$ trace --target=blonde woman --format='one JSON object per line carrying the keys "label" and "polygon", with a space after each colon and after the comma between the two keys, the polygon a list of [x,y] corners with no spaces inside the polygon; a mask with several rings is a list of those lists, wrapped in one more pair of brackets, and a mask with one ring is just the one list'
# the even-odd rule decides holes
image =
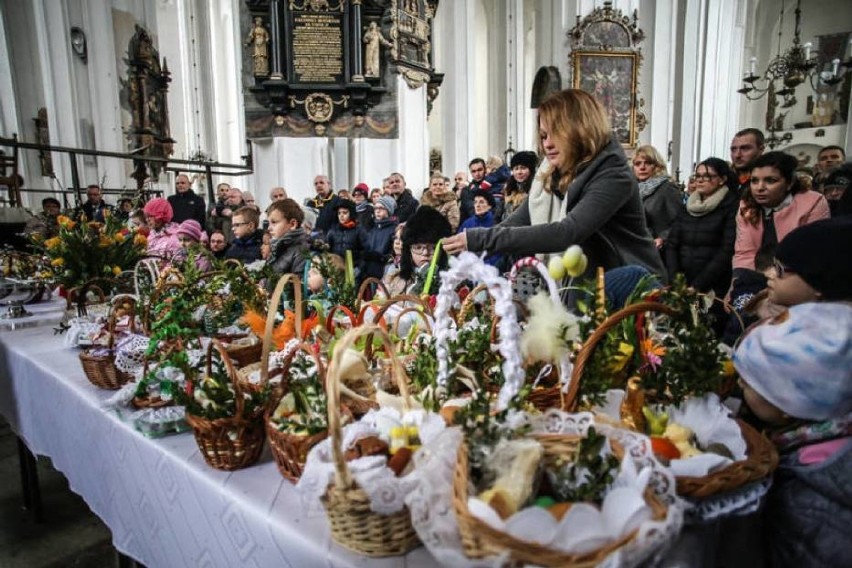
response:
{"label": "blonde woman", "polygon": [[495,228],[472,229],[444,240],[444,249],[452,255],[464,250],[497,252],[519,255],[562,253],[569,245],[580,244],[589,258],[589,275],[598,265],[608,269],[626,265],[639,265],[656,274],[665,276],[660,256],[646,227],[637,185],[620,144],[613,138],[608,118],[602,106],[589,94],[579,90],[570,89],[549,95],[539,109],[540,153],[546,158],[537,173],[528,198],[511,216]]}
{"label": "blonde woman", "polygon": [[668,175],[663,157],[653,146],[647,145],[638,148],[633,157],[632,164],[633,170],[638,182],[640,195],[647,225],[657,248],[662,248],[674,221],[683,206],[682,193],[679,188]]}
{"label": "blonde woman", "polygon": [[458,229],[460,218],[459,206],[455,196],[452,191],[448,189],[443,173],[436,172],[431,175],[429,188],[423,194],[420,201],[421,205],[432,207],[440,212],[449,222],[453,233]]}

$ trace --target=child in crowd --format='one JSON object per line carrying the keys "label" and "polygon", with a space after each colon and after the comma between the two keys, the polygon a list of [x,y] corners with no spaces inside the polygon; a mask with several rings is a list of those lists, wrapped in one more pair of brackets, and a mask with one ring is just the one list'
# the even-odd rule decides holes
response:
{"label": "child in crowd", "polygon": [[150,230],[147,239],[147,255],[161,258],[168,262],[172,259],[177,252],[181,250],[181,245],[177,237],[178,225],[172,222],[173,210],[168,200],[161,198],[155,198],[147,202],[144,208],[145,219]]}
{"label": "child in crowd", "polygon": [[335,304],[334,294],[329,285],[327,275],[323,273],[323,265],[327,266],[328,270],[345,271],[345,262],[339,255],[324,253],[312,257],[305,267],[305,286],[308,306],[319,310],[326,315]]}
{"label": "child in crowd", "polygon": [[292,273],[302,277],[305,264],[305,254],[308,246],[306,233],[302,227],[304,216],[302,209],[294,199],[287,198],[272,203],[267,210],[269,225],[268,231],[271,238],[270,247],[270,252],[267,263],[277,275]]}
{"label": "child in crowd", "polygon": [[147,237],[150,232],[145,216],[144,211],[140,209],[133,211],[130,215],[128,223],[128,227]]}
{"label": "child in crowd", "polygon": [[[462,233],[471,228],[488,228],[492,227],[496,224],[495,207],[496,202],[494,196],[488,191],[480,189],[475,192],[473,200],[474,211],[474,215],[465,220],[458,229],[458,233]],[[503,254],[490,254],[485,259],[486,263],[493,266],[500,266],[503,259]]]}
{"label": "child in crowd", "polygon": [[401,223],[396,226],[394,233],[392,244],[392,254],[385,266],[382,278],[383,282],[387,280],[390,274],[399,271],[402,252],[402,233],[406,223]]}
{"label": "child in crowd", "polygon": [[183,260],[190,257],[195,257],[195,266],[203,272],[207,272],[212,268],[212,264],[207,254],[207,250],[205,244],[207,237],[201,228],[200,224],[194,220],[184,220],[178,227],[176,234],[182,248],[174,257],[178,260]]}
{"label": "child in crowd", "polygon": [[374,206],[374,220],[372,228],[361,233],[362,262],[361,274],[363,278],[372,277],[381,279],[384,274],[385,265],[392,254],[394,236],[398,222],[393,215],[396,208],[396,202],[391,196],[381,196]]}
{"label": "child in crowd", "polygon": [[452,230],[446,218],[433,208],[426,206],[420,206],[408,221],[402,231],[402,248],[399,269],[389,271],[383,280],[391,296],[401,294],[437,294],[440,284],[439,272],[446,269],[448,265],[447,255],[441,250],[429,289],[424,289],[431,261],[438,241],[452,235]]}
{"label": "child in crowd", "polygon": [[338,222],[330,228],[326,236],[326,240],[330,252],[345,259],[346,251],[352,251],[353,261],[356,266],[360,258],[360,250],[359,245],[360,237],[360,233],[356,217],[356,206],[354,202],[346,199],[339,199],[336,205]]}
{"label": "child in crowd", "polygon": [[769,562],[773,566],[840,566],[849,562],[848,530],[852,523],[852,486],[849,475],[852,470],[852,287],[852,263],[831,256],[837,251],[848,251],[852,245],[852,220],[840,218],[815,222],[794,230],[780,243],[777,251],[776,272],[769,279],[769,299],[790,309],[751,331],[735,351],[734,364],[741,377],[745,402],[756,417],[764,423],[780,454],[780,461],[766,504],[765,517]]}
{"label": "child in crowd", "polygon": [[261,255],[261,260],[267,261],[270,255],[271,249],[271,236],[268,230],[262,232]]}
{"label": "child in crowd", "polygon": [[254,208],[247,205],[238,209],[233,213],[231,225],[234,237],[226,253],[226,258],[232,258],[247,264],[261,259],[262,231],[258,229],[259,221],[259,212]]}

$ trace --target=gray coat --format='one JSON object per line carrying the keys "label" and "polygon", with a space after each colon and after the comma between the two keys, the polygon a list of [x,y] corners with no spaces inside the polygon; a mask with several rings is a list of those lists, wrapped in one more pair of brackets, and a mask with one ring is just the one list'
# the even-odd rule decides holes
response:
{"label": "gray coat", "polygon": [[290,273],[294,273],[300,278],[304,278],[303,272],[306,261],[305,256],[308,247],[307,236],[302,228],[298,228],[287,232],[281,238],[273,240],[270,244],[271,248],[270,252],[270,256],[267,261],[277,275],[282,275]]}
{"label": "gray coat", "polygon": [[647,225],[652,237],[657,238],[667,239],[671,228],[679,212],[683,207],[683,199],[681,190],[674,182],[666,181],[659,186],[649,195],[642,199]]}
{"label": "gray coat", "polygon": [[529,206],[529,198],[507,219],[498,226],[488,229],[472,229],[467,231],[467,245],[469,250],[507,253],[518,256],[561,252],[573,244],[581,245],[589,260],[588,275],[592,275],[595,267],[602,266],[607,270],[626,265],[639,265],[665,278],[666,273],[659,254],[648,231],[636,181],[620,145],[613,140],[576,176],[566,189],[567,213],[561,221],[531,226]]}

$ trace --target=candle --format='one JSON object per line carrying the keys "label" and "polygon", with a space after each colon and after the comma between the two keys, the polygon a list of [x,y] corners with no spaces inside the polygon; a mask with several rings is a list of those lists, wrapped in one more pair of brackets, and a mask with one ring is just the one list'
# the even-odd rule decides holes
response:
{"label": "candle", "polygon": [[811,56],[811,52],[813,44],[810,42],[808,42],[804,44],[805,56],[805,61],[806,61],[810,60]]}
{"label": "candle", "polygon": [[750,60],[750,75],[753,76],[755,75],[757,59],[756,57],[751,57]]}
{"label": "candle", "polygon": [[838,70],[840,61],[839,59],[833,59],[832,62],[832,77],[836,77],[837,75]]}

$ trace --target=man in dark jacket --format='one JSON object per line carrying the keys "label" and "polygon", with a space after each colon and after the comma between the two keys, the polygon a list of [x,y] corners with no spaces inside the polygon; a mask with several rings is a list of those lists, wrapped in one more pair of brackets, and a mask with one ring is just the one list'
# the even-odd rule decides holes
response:
{"label": "man in dark jacket", "polygon": [[419,203],[410,190],[406,188],[406,183],[404,177],[399,172],[393,172],[388,179],[388,189],[391,196],[396,200],[396,216],[400,224],[404,223],[412,216],[419,206]]}
{"label": "man in dark jacket", "polygon": [[491,184],[486,179],[486,166],[485,161],[481,158],[474,158],[469,165],[469,169],[471,177],[471,181],[467,187],[461,190],[459,199],[460,223],[464,223],[465,220],[474,215],[474,197],[476,192],[480,190],[491,191]]}
{"label": "man in dark jacket", "polygon": [[176,194],[168,197],[168,200],[173,210],[174,214],[172,221],[179,224],[185,220],[191,219],[197,221],[201,227],[206,226],[206,206],[203,198],[195,193],[191,188],[191,183],[189,177],[185,174],[178,174],[175,179],[175,184]]}
{"label": "man in dark jacket", "polygon": [[74,216],[79,219],[81,215],[84,215],[88,221],[105,222],[105,211],[113,212],[113,207],[105,203],[103,199],[100,186],[96,184],[90,184],[87,188],[87,201],[81,205]]}
{"label": "man in dark jacket", "polygon": [[308,205],[318,212],[317,220],[314,230],[325,235],[331,227],[335,225],[337,221],[337,211],[336,207],[338,200],[334,193],[328,176],[320,174],[315,177],[314,182],[314,186],[316,193],[316,197],[309,201]]}

